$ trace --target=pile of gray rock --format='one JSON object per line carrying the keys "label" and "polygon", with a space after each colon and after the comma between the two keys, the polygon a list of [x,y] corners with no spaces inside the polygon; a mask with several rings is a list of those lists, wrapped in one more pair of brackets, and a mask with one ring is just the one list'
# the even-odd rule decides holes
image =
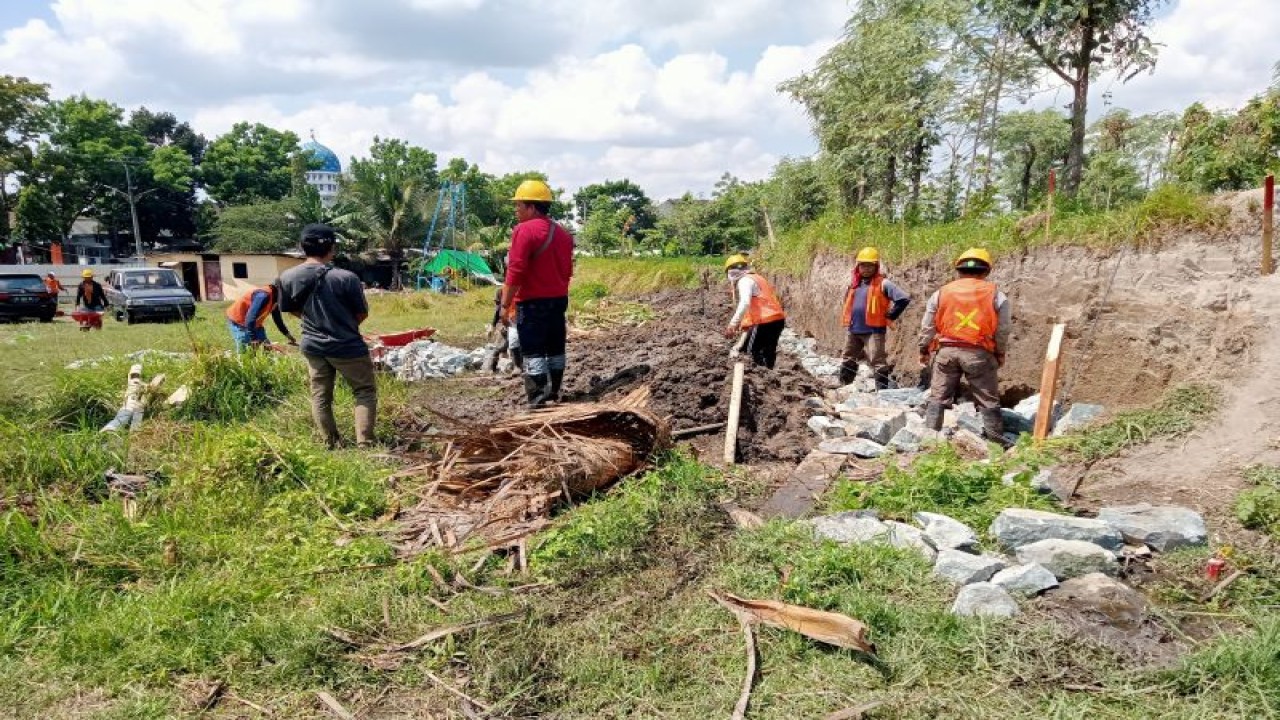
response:
{"label": "pile of gray rock", "polygon": [[1002,553],[980,553],[978,534],[967,525],[945,515],[923,512],[914,514],[915,526],[890,520],[883,522],[875,511],[866,510],[819,517],[810,521],[815,536],[848,545],[878,542],[918,552],[933,565],[933,573],[960,588],[951,610],[956,615],[1005,618],[1019,614],[1017,598],[1032,597],[1061,586],[1069,597],[1136,593],[1112,578],[1118,574],[1121,556],[1140,556],[1208,542],[1203,517],[1188,508],[1141,505],[1103,508],[1096,518],[1085,518],[1022,508],[1009,508],[999,514],[988,531]]}
{"label": "pile of gray rock", "polygon": [[387,348],[382,358],[382,363],[402,381],[413,381],[431,378],[442,378],[480,369],[487,358],[488,350],[485,346],[469,351],[454,347],[430,340],[420,340],[401,347]]}
{"label": "pile of gray rock", "polygon": [[813,338],[802,338],[790,329],[784,329],[779,341],[779,346],[783,351],[796,357],[807,372],[819,379],[835,378],[838,374],[841,360],[822,355],[817,352],[817,340]]}
{"label": "pile of gray rock", "polygon": [[[828,392],[825,397],[811,397],[806,400],[806,407],[812,412],[807,425],[822,441],[821,451],[867,458],[878,457],[890,449],[903,453],[914,453],[944,437],[986,451],[981,416],[972,402],[959,403],[944,413],[943,434],[926,429],[923,420],[924,407],[928,401],[928,391],[915,388],[876,390],[872,378],[864,374],[852,383]],[[1006,438],[1012,442],[1021,434],[1032,432],[1039,404],[1039,395],[1027,399],[1014,408],[1003,410]],[[1105,411],[1101,406],[1078,404],[1071,406],[1058,420],[1053,432],[1055,436],[1081,428],[1099,417]]]}

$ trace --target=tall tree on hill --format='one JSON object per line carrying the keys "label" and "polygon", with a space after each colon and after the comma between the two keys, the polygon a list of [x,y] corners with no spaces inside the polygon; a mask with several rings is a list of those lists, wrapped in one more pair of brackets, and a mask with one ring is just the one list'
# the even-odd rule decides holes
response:
{"label": "tall tree on hill", "polygon": [[1004,172],[1004,193],[1015,210],[1024,210],[1044,194],[1050,169],[1065,156],[1070,142],[1070,129],[1066,118],[1056,110],[1008,112],[1002,120],[996,140],[996,147]]}
{"label": "tall tree on hill", "polygon": [[[864,188],[875,194],[874,208],[883,216],[892,217],[902,204],[907,215],[914,214],[942,115],[954,92],[954,81],[945,68],[947,29],[955,6],[946,0],[863,0],[846,25],[843,39],[823,56],[814,70],[784,83],[779,87],[801,103],[811,117],[819,143],[842,201],[848,208],[867,205]],[[906,199],[900,203],[899,193],[905,190]]]}
{"label": "tall tree on hill", "polygon": [[1067,158],[1063,192],[1073,197],[1081,183],[1084,169],[1088,98],[1092,74],[1107,69],[1116,71],[1126,80],[1156,64],[1156,49],[1146,33],[1154,12],[1167,0],[980,0],[979,5],[990,12],[1001,25],[1017,35],[1036,55],[1043,65],[1072,89],[1070,146]]}
{"label": "tall tree on hill", "polygon": [[0,76],[0,243],[7,242],[10,236],[9,214],[16,209],[17,198],[10,193],[10,179],[30,169],[35,139],[46,129],[47,117],[44,111],[48,101],[48,85],[31,82],[26,77]]}
{"label": "tall tree on hill", "polygon": [[343,224],[347,234],[362,241],[368,247],[385,251],[392,262],[391,289],[399,289],[402,284],[401,266],[406,249],[423,240],[431,218],[433,196],[439,185],[435,154],[397,139],[383,139],[375,137],[368,159],[352,159],[349,165],[350,176],[341,185],[340,201],[352,210],[352,214]]}
{"label": "tall tree on hill", "polygon": [[276,130],[260,123],[254,124],[243,122],[234,125],[231,130],[208,144],[201,163],[201,173],[206,191],[222,206],[267,200],[279,200],[290,194],[294,183],[294,159],[299,153],[299,138],[294,132]]}

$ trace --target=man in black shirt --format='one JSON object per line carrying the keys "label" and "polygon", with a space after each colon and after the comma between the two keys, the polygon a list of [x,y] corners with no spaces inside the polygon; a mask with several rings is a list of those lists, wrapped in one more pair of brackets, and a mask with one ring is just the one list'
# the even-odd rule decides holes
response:
{"label": "man in black shirt", "polygon": [[332,409],[333,393],[336,376],[340,374],[350,387],[355,397],[355,433],[358,447],[368,447],[373,443],[377,400],[375,374],[368,348],[359,330],[359,326],[368,316],[368,307],[359,278],[349,271],[332,267],[337,235],[327,225],[309,225],[302,230],[301,247],[307,258],[304,263],[283,273],[278,281],[282,290],[281,309],[302,318],[301,351],[308,364],[313,418],[329,447],[336,447],[341,440]]}

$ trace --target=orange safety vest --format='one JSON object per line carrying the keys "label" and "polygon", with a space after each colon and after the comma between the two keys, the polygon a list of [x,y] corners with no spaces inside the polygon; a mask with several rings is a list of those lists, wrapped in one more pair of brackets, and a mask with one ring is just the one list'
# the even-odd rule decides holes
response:
{"label": "orange safety vest", "polygon": [[43,282],[46,288],[47,292],[55,294],[59,293],[62,289],[60,282],[55,278],[45,278]]}
{"label": "orange safety vest", "polygon": [[937,311],[935,317],[935,326],[940,344],[976,347],[994,353],[996,349],[995,337],[998,327],[998,315],[995,305],[998,287],[992,282],[976,278],[960,278],[944,286],[940,291]]}
{"label": "orange safety vest", "polygon": [[[762,276],[754,272],[747,273],[756,283],[760,294],[751,298],[746,312],[741,320],[740,326],[744,329],[785,319],[785,314],[773,288]],[[736,282],[732,290],[736,293]]]}
{"label": "orange safety vest", "polygon": [[[868,327],[875,328],[884,328],[889,326],[888,316],[889,306],[888,297],[883,290],[884,277],[877,273],[871,280],[868,292],[865,313],[865,322]],[[853,281],[846,293],[843,309],[843,323],[846,328],[852,326],[854,305],[856,290],[862,280],[855,269]]]}
{"label": "orange safety vest", "polygon": [[233,322],[241,327],[245,326],[247,314],[251,305],[254,293],[258,290],[265,290],[268,294],[268,298],[259,315],[256,319],[255,327],[262,328],[267,317],[271,314],[276,302],[275,291],[269,286],[264,288],[258,288],[244,294],[226,309],[226,316]]}

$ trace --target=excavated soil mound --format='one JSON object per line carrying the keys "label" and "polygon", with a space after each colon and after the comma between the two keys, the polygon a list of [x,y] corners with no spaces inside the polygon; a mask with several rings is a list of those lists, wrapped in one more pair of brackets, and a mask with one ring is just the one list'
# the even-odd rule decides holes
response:
{"label": "excavated soil mound", "polygon": [[[570,334],[563,400],[567,402],[613,401],[646,384],[651,389],[649,408],[660,416],[669,417],[673,431],[723,422],[727,419],[732,368],[729,352],[730,342],[720,334],[730,315],[728,293],[712,288],[701,290],[672,290],[639,299],[651,305],[659,317],[641,326],[621,326]],[[794,357],[782,354],[773,371],[748,366],[739,433],[738,461],[799,461],[815,444],[806,424],[805,397],[821,395],[823,390]],[[477,378],[431,386],[422,400],[427,406],[451,418],[475,424],[488,424],[523,410],[523,391],[518,377],[496,377],[488,384]]]}

